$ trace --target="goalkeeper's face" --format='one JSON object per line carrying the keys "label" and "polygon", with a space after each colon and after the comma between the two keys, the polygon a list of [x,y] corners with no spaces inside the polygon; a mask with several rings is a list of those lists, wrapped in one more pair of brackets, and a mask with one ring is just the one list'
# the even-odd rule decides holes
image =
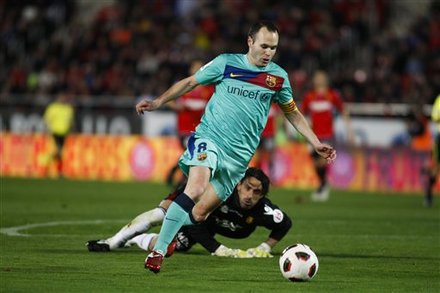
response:
{"label": "goalkeeper's face", "polygon": [[250,209],[254,207],[264,196],[262,193],[263,187],[261,181],[253,177],[249,177],[240,182],[237,186],[237,190],[240,204],[241,208],[246,209]]}

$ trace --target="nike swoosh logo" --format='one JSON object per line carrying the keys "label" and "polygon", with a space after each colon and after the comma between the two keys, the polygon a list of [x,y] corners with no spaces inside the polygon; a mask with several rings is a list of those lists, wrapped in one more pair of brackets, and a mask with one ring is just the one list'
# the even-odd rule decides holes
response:
{"label": "nike swoosh logo", "polygon": [[230,77],[232,78],[244,76],[239,74],[230,73]]}
{"label": "nike swoosh logo", "polygon": [[175,222],[179,222],[177,220],[166,217],[165,219],[168,220]]}

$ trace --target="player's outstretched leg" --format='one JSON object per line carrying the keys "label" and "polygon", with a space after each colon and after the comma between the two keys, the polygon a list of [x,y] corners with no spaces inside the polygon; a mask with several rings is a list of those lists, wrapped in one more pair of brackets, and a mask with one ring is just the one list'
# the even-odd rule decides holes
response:
{"label": "player's outstretched leg", "polygon": [[139,235],[138,235],[127,241],[126,246],[130,246],[134,244],[138,246],[140,248],[146,251],[151,251],[154,246],[155,241],[157,240],[158,234],[154,233],[144,233]]}
{"label": "player's outstretched leg", "polygon": [[139,215],[129,223],[125,226],[116,234],[112,237],[108,239],[109,244],[111,249],[114,247],[123,247],[128,240],[141,233],[145,233],[152,227],[161,224],[164,218],[166,213],[164,209],[160,207],[151,210],[146,212]]}
{"label": "player's outstretched leg", "polygon": [[89,251],[94,252],[105,252],[119,248],[124,247],[127,241],[135,236],[148,231],[152,227],[161,224],[165,215],[165,210],[160,207],[151,210],[146,212],[139,215],[129,223],[113,236],[107,239],[99,240],[91,240],[86,243]]}

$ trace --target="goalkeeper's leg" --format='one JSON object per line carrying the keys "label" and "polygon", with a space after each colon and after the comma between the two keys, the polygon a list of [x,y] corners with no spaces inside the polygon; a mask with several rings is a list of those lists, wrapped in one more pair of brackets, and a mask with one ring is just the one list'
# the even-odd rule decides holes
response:
{"label": "goalkeeper's leg", "polygon": [[156,226],[161,224],[164,218],[166,211],[163,207],[158,207],[154,209],[143,213],[139,215],[114,235],[106,240],[111,250],[118,248],[123,247],[128,240],[134,237],[139,234],[147,232],[151,227]]}
{"label": "goalkeeper's leg", "polygon": [[138,235],[127,241],[127,245],[131,245],[135,244],[140,248],[144,250],[149,252],[152,250],[157,239],[158,234],[154,233],[144,233],[139,235]]}
{"label": "goalkeeper's leg", "polygon": [[86,243],[89,251],[108,251],[116,249],[124,246],[128,240],[134,237],[139,234],[147,232],[151,227],[161,224],[164,218],[167,209],[171,203],[171,199],[166,199],[160,203],[159,207],[149,211],[143,213],[139,215],[129,223],[125,226],[113,236],[107,239],[97,240],[91,240]]}

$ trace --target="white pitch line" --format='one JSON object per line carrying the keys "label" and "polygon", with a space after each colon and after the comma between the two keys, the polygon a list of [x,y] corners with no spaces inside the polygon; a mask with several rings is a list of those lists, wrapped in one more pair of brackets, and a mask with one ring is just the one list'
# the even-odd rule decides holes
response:
{"label": "white pitch line", "polygon": [[0,233],[10,236],[27,237],[33,236],[28,234],[20,233],[21,230],[26,230],[39,227],[48,227],[66,225],[78,225],[97,224],[101,224],[115,222],[128,222],[128,220],[85,220],[81,221],[57,221],[42,223],[37,223],[18,226],[5,228],[0,228]]}

